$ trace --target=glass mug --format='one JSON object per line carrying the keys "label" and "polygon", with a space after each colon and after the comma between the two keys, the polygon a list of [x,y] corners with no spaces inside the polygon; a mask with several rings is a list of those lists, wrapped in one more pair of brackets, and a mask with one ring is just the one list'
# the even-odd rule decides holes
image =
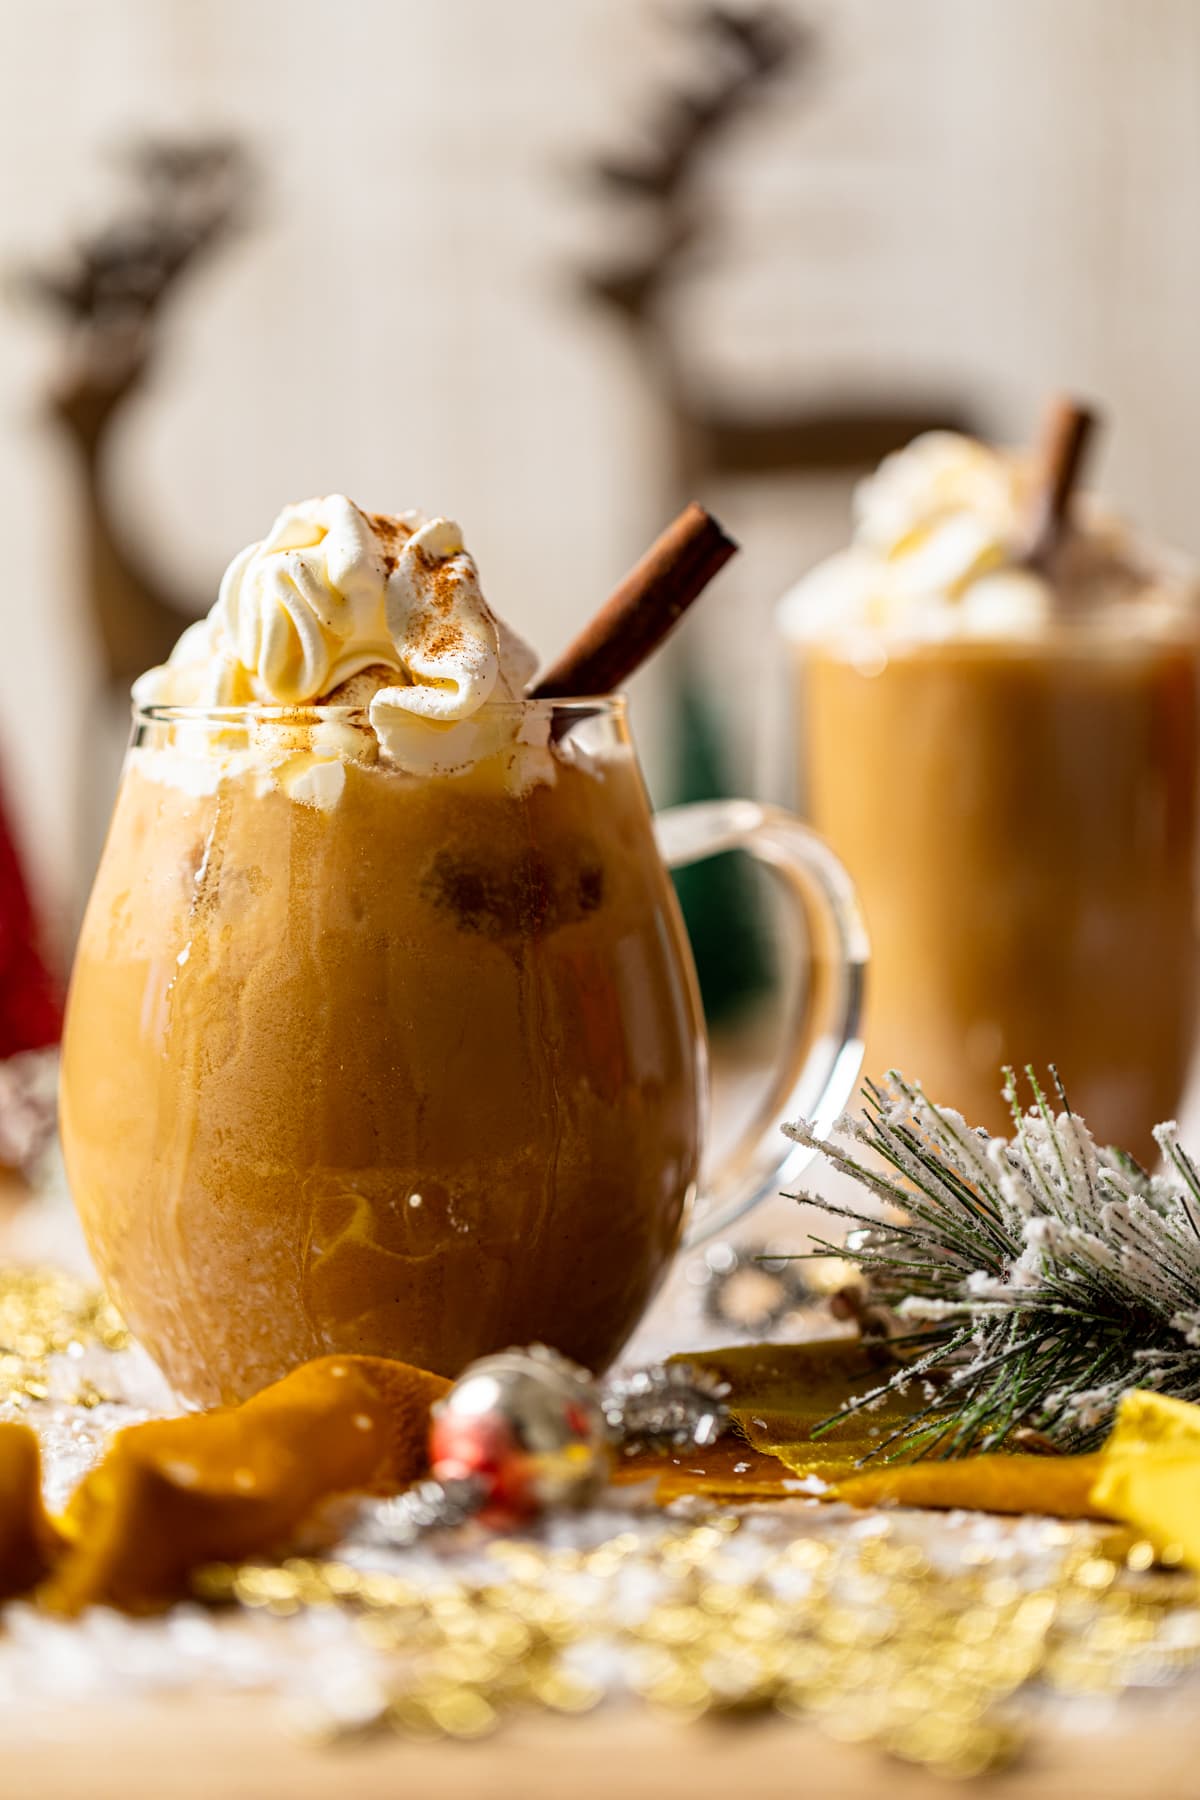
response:
{"label": "glass mug", "polygon": [[1154,1164],[1152,1126],[1177,1114],[1195,1051],[1198,995],[1197,912],[1200,892],[1200,642],[1194,622],[1138,629],[1137,601],[1124,600],[1026,639],[886,644],[794,642],[796,753],[805,814],[843,860],[861,898],[872,943],[872,977],[866,1024],[868,1068],[875,1072],[897,1067],[976,1126],[1005,1133],[1012,1128],[1003,1096],[1002,1066],[1056,1065],[1072,1105],[1099,1137]]}
{"label": "glass mug", "polygon": [[[507,737],[554,743],[553,776],[514,788],[504,754],[483,757],[462,774],[416,776],[379,764],[366,714],[345,708],[140,711],[75,962],[64,1043],[61,1124],[71,1188],[97,1267],[129,1323],[183,1398],[201,1404],[239,1400],[310,1357],[342,1351],[392,1355],[452,1377],[475,1356],[515,1343],[544,1340],[593,1369],[609,1363],[638,1321],[679,1245],[724,1227],[798,1172],[808,1154],[779,1134],[780,1119],[802,1113],[827,1130],[850,1096],[861,1058],[858,1021],[866,945],[851,885],[830,850],[791,816],[742,801],[682,807],[653,820],[619,699],[515,704]],[[666,869],[739,846],[780,875],[807,935],[809,978],[796,998],[779,1068],[741,1140],[696,1201],[704,1122],[706,1045],[691,955]],[[336,758],[314,755],[311,732],[338,737]]]}

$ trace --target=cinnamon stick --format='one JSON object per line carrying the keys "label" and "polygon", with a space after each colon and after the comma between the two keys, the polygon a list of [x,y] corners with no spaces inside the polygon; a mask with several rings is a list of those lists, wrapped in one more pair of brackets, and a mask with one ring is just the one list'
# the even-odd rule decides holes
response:
{"label": "cinnamon stick", "polygon": [[1078,487],[1090,441],[1099,422],[1098,412],[1072,397],[1060,394],[1054,397],[1045,414],[1037,452],[1037,478],[1031,506],[1028,547],[1022,560],[1027,568],[1044,573],[1070,527],[1073,497]]}
{"label": "cinnamon stick", "polygon": [[688,608],[738,548],[709,512],[694,501],[673,521],[618,586],[605,604],[529,691],[532,699],[550,699],[604,695],[620,687],[660,644]]}

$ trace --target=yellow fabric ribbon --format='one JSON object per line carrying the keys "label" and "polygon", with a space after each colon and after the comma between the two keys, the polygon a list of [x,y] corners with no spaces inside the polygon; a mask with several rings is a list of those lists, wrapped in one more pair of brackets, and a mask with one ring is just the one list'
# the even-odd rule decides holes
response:
{"label": "yellow fabric ribbon", "polygon": [[60,1519],[50,1520],[41,1501],[37,1437],[25,1424],[0,1424],[0,1596],[36,1590],[41,1605],[68,1614],[102,1601],[136,1613],[160,1607],[186,1590],[192,1570],[208,1562],[280,1552],[336,1535],[336,1521],[322,1522],[322,1512],[343,1495],[398,1493],[426,1470],[429,1408],[450,1386],[442,1378],[391,1360],[341,1355],[311,1362],[238,1407],[135,1425],[117,1433],[96,1468],[78,1485]]}
{"label": "yellow fabric ribbon", "polygon": [[47,1514],[42,1500],[39,1445],[35,1433],[22,1422],[0,1422],[0,1601],[25,1592],[46,1576],[62,1548],[62,1539]]}
{"label": "yellow fabric ribbon", "polygon": [[1100,1512],[1137,1528],[1161,1551],[1171,1549],[1187,1567],[1200,1571],[1200,1407],[1145,1391],[1127,1393],[1119,1408],[1116,1425],[1100,1459],[1102,1466],[1089,1498]]}
{"label": "yellow fabric ribbon", "polygon": [[1123,1396],[1112,1433],[1099,1453],[1082,1456],[983,1455],[954,1462],[930,1462],[864,1472],[835,1483],[831,1496],[858,1506],[888,1504],[1012,1512],[1033,1512],[1113,1520],[1136,1528],[1161,1552],[1168,1550],[1187,1566],[1200,1571],[1200,1407],[1137,1389]]}
{"label": "yellow fabric ribbon", "polygon": [[828,1496],[861,1507],[889,1504],[921,1508],[978,1510],[1009,1514],[1030,1513],[1070,1518],[1110,1518],[1117,1516],[1094,1500],[1094,1490],[1104,1464],[1103,1454],[1070,1457],[1049,1455],[990,1454],[949,1461],[927,1461],[870,1469],[833,1483]]}
{"label": "yellow fabric ribbon", "polygon": [[[658,1463],[658,1497],[663,1503],[690,1491],[719,1499],[781,1499],[811,1475],[828,1484],[821,1497],[860,1506],[891,1505],[1112,1520],[1135,1527],[1161,1551],[1170,1548],[1187,1566],[1200,1570],[1200,1407],[1141,1390],[1124,1395],[1111,1436],[1099,1452],[1083,1456],[1001,1454],[857,1467],[926,1402],[919,1387],[903,1397],[888,1393],[879,1409],[857,1413],[814,1440],[814,1427],[844,1407],[851,1397],[881,1386],[893,1366],[884,1350],[846,1339],[787,1346],[752,1346],[707,1352],[692,1358],[730,1383],[729,1402],[736,1427],[749,1447],[741,1467],[727,1447],[703,1460],[693,1455]],[[650,1464],[629,1464],[626,1476],[648,1473]]]}

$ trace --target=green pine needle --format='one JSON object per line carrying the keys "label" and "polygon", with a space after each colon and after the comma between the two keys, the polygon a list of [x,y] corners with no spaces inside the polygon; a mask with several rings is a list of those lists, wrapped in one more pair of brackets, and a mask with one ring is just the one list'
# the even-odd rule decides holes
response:
{"label": "green pine needle", "polygon": [[1187,1401],[1200,1401],[1200,1168],[1178,1144],[1173,1123],[1156,1128],[1166,1172],[1151,1176],[1124,1152],[1098,1148],[1051,1070],[1060,1110],[1055,1113],[1032,1069],[1027,1070],[1034,1104],[1022,1109],[1011,1070],[1004,1089],[1014,1118],[1011,1139],[990,1138],[892,1072],[883,1085],[865,1084],[863,1118],[839,1120],[836,1141],[819,1139],[805,1122],[784,1128],[795,1141],[813,1148],[887,1208],[886,1216],[797,1194],[851,1226],[845,1244],[817,1242],[815,1254],[843,1256],[859,1265],[872,1299],[913,1329],[891,1341],[901,1363],[885,1386],[854,1400],[838,1418],[879,1405],[887,1393],[925,1384],[926,1406],[881,1445],[875,1455],[952,1457],[997,1448],[1022,1428],[1050,1439],[1061,1451],[1089,1451],[1106,1437],[1122,1393],[1149,1387]]}

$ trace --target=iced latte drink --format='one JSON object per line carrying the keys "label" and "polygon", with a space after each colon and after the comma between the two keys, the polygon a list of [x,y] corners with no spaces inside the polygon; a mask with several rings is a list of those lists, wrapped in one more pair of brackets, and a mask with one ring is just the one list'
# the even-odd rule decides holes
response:
{"label": "iced latte drink", "polygon": [[876,1075],[895,1065],[976,1124],[1002,1130],[1001,1066],[1056,1062],[1072,1103],[1102,1139],[1152,1158],[1150,1127],[1178,1110],[1195,1036],[1198,713],[1197,621],[1191,584],[1090,510],[1043,577],[1019,565],[1029,477],[1023,461],[949,435],[921,438],[859,489],[853,546],[815,571],[786,600],[781,621],[794,653],[798,764],[808,815],[843,858],[860,891],[873,949],[865,1067]]}
{"label": "iced latte drink", "polygon": [[387,1354],[451,1375],[482,1350],[544,1338],[591,1367],[608,1362],[637,1320],[673,1252],[696,1175],[701,1128],[701,1027],[691,963],[618,702],[539,704],[521,699],[532,659],[488,610],[455,526],[369,516],[338,497],[286,510],[271,535],[232,564],[213,615],[186,635],[170,664],[139,684],[137,730],[74,972],[65,1049],[62,1129],[72,1187],[98,1267],[133,1328],[187,1399],[233,1400],[330,1348]]}

